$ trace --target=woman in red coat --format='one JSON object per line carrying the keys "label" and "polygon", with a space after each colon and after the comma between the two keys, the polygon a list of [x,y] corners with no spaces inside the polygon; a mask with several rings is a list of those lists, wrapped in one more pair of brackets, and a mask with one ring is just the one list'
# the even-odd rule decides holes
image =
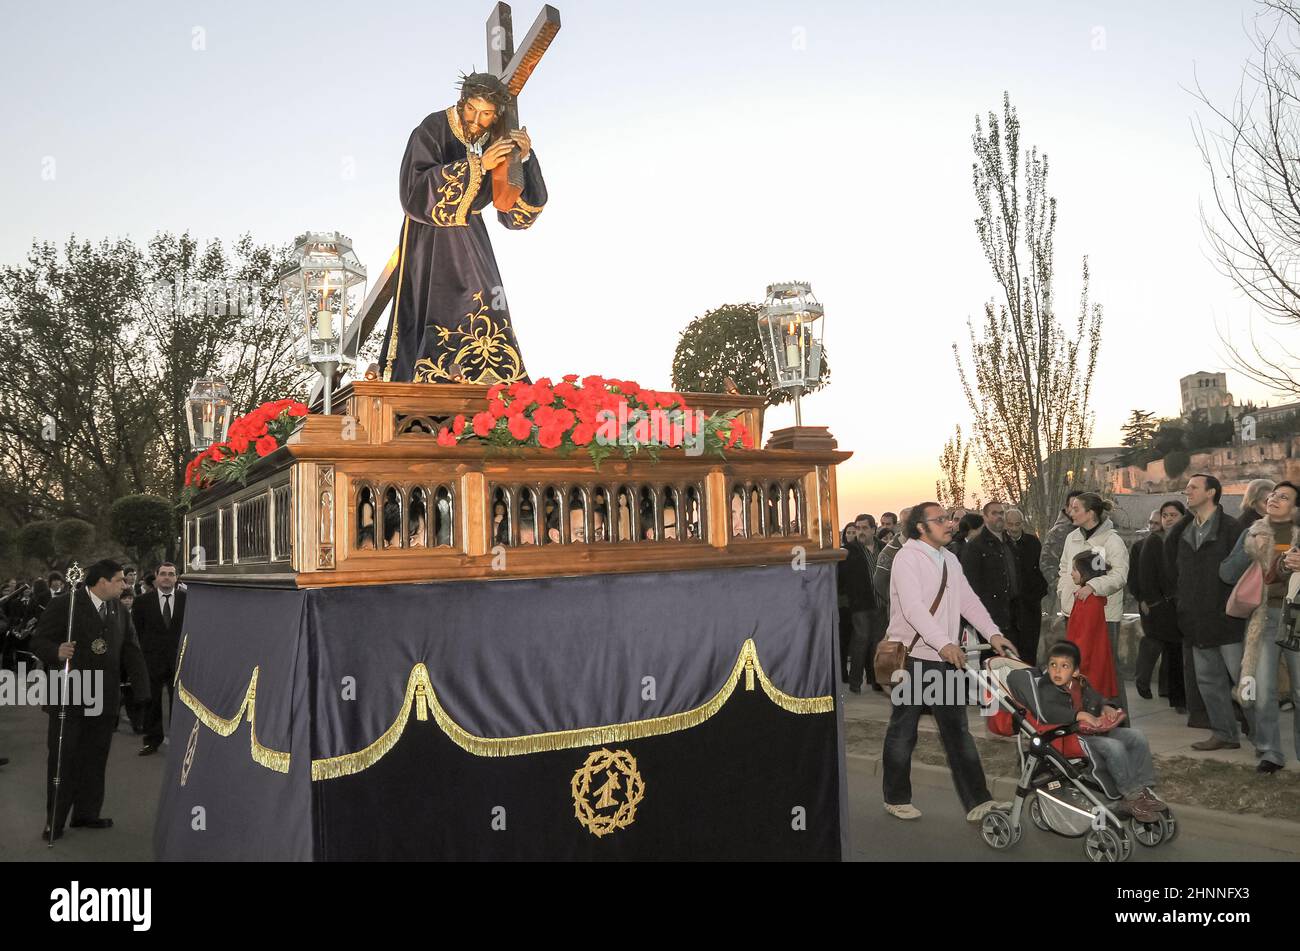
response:
{"label": "woman in red coat", "polygon": [[[1094,595],[1075,604],[1068,620],[1066,639],[1077,645],[1082,657],[1081,672],[1101,696],[1114,703],[1119,689],[1105,617],[1106,598]],[[1079,554],[1073,561],[1072,577],[1076,586],[1086,585],[1089,581],[1106,573],[1105,555],[1099,550],[1087,550]]]}

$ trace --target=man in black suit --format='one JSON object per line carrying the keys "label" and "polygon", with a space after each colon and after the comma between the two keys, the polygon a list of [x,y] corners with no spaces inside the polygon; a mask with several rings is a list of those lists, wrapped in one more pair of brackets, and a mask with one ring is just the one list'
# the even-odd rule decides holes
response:
{"label": "man in black suit", "polygon": [[162,692],[167,691],[169,708],[174,700],[173,686],[181,631],[183,630],[186,593],[178,588],[178,575],[176,565],[165,561],[156,568],[154,590],[136,598],[132,610],[135,627],[139,634],[150,677],[150,702],[144,721],[144,743],[139,755],[146,756],[157,752],[164,739]]}
{"label": "man in black suit", "polygon": [[1011,608],[1012,600],[1019,595],[1019,574],[1016,559],[1004,540],[1004,521],[1006,506],[999,501],[990,501],[982,507],[983,525],[978,531],[971,534],[959,554],[965,577],[998,628],[1014,637]]}
{"label": "man in black suit", "polygon": [[1013,642],[1022,659],[1031,664],[1037,664],[1037,659],[1043,614],[1042,601],[1048,592],[1048,584],[1040,569],[1042,546],[1037,536],[1026,530],[1024,513],[1017,509],[1007,509],[1004,517],[1005,539],[1016,560],[1019,576],[1019,593],[1012,601]]}
{"label": "man in black suit", "polygon": [[[58,770],[60,723],[58,702],[47,705],[49,716],[47,786],[47,827],[42,836],[61,837],[65,821],[71,812],[71,827],[110,828],[113,820],[100,815],[104,796],[105,768],[113,734],[114,716],[120,703],[121,670],[126,669],[133,685],[139,684],[141,699],[148,697],[148,674],[130,617],[117,600],[125,586],[121,565],[107,559],[92,564],[87,571],[83,588],[54,597],[42,614],[31,639],[30,648],[49,670],[60,670],[69,659],[71,672],[88,674],[97,680],[102,702],[91,707],[91,698],[83,691],[83,705],[67,704],[63,730],[62,771],[56,814],[51,816],[55,777]],[[67,640],[69,611],[73,611],[72,640]]]}

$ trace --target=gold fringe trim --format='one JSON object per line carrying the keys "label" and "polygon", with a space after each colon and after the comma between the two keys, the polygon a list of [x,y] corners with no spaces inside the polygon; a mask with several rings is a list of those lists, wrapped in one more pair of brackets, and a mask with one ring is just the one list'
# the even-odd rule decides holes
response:
{"label": "gold fringe trim", "polygon": [[625,723],[504,738],[484,738],[471,734],[458,725],[442,706],[431,683],[427,667],[419,662],[411,671],[401,709],[395,721],[375,742],[357,752],[312,761],[312,780],[319,781],[354,774],[370,767],[392,749],[408,724],[412,705],[416,703],[418,720],[425,720],[431,711],[435,722],[454,743],[473,755],[501,757],[615,743],[676,732],[700,725],[719,711],[738,686],[742,673],[746,675],[746,689],[752,690],[754,676],[771,701],[789,712],[803,714],[831,712],[835,705],[833,696],[798,698],[781,691],[768,678],[759,661],[754,641],[747,638],[726,681],[714,696],[699,707],[680,713]]}
{"label": "gold fringe trim", "polygon": [[255,711],[256,689],[260,668],[254,667],[249,684],[240,707],[232,718],[223,718],[209,709],[182,685],[178,685],[178,698],[194,713],[198,720],[219,736],[226,737],[232,735],[246,716],[249,724],[250,744],[252,759],[261,766],[283,773],[289,772],[290,753],[276,751],[262,745],[257,739],[255,727]]}
{"label": "gold fringe trim", "polygon": [[184,633],[178,656],[173,683],[173,689],[179,682],[180,674],[185,654],[188,639],[188,635]]}
{"label": "gold fringe trim", "polygon": [[532,215],[540,214],[543,210],[543,206],[534,206],[526,202],[520,198],[516,200],[515,207]]}

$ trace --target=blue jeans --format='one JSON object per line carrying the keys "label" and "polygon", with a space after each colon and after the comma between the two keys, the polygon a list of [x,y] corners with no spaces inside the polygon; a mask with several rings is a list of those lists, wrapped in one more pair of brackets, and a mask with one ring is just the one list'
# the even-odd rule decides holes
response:
{"label": "blue jeans", "polygon": [[[967,812],[991,798],[976,745],[967,725],[967,700],[963,688],[952,691],[945,690],[941,700],[930,707],[948,763],[955,788],[963,807]],[[908,804],[912,798],[910,775],[911,759],[917,740],[917,727],[925,705],[913,702],[916,698],[904,696],[904,702],[894,702],[884,742],[882,759],[884,801],[889,804]],[[926,675],[939,676],[956,669],[944,662],[919,659],[909,661],[908,670],[916,683]],[[891,701],[898,699],[891,694]]]}
{"label": "blue jeans", "polygon": [[1253,736],[1258,758],[1281,765],[1285,765],[1285,755],[1281,748],[1281,734],[1278,689],[1279,666],[1284,657],[1289,670],[1291,682],[1291,697],[1297,706],[1293,716],[1297,759],[1300,760],[1300,653],[1282,650],[1276,639],[1281,636],[1282,606],[1270,606],[1255,673],[1256,685],[1254,709],[1255,724]]}
{"label": "blue jeans", "polygon": [[[1242,641],[1217,647],[1202,648],[1198,646],[1193,648],[1194,662],[1198,687],[1204,701],[1214,736],[1224,742],[1235,743],[1240,742],[1240,732],[1233,705],[1231,691],[1240,678],[1244,647]],[[1253,736],[1257,733],[1254,708],[1245,708],[1245,714]]]}
{"label": "blue jeans", "polygon": [[1118,727],[1103,735],[1085,737],[1083,741],[1091,755],[1103,766],[1113,779],[1121,795],[1127,798],[1137,795],[1147,788],[1155,785],[1154,767],[1148,743],[1144,735],[1139,730],[1123,727]]}

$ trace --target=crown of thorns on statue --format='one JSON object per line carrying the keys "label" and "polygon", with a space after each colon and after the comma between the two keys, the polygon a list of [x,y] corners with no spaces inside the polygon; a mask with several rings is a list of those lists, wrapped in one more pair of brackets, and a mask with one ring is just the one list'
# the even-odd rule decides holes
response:
{"label": "crown of thorns on statue", "polygon": [[513,97],[501,79],[491,73],[472,72],[468,74],[460,74],[460,105],[472,98],[481,98],[497,106],[500,111],[513,103]]}

